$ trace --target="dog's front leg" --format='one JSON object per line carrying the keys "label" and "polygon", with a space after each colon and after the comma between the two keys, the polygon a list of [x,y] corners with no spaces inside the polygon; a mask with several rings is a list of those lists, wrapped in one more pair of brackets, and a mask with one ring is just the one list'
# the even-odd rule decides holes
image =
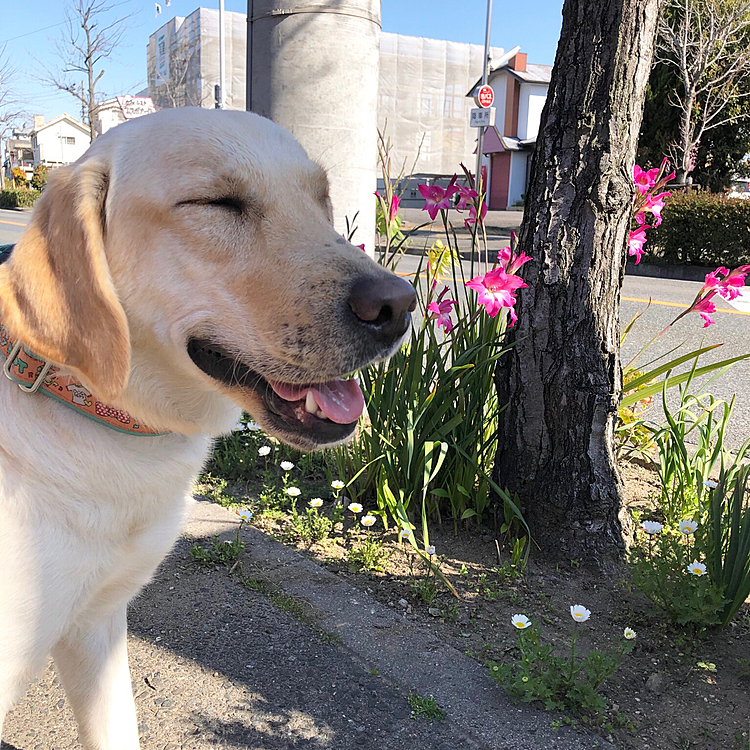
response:
{"label": "dog's front leg", "polygon": [[53,650],[53,657],[78,724],[82,744],[86,750],[139,750],[138,730],[127,657],[126,607],[123,603],[122,608],[105,620],[92,624],[77,624],[58,643]]}

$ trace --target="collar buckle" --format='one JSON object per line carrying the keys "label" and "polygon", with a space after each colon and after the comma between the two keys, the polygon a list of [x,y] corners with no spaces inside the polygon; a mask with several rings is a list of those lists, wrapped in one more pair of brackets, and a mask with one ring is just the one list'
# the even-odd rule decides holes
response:
{"label": "collar buckle", "polygon": [[3,371],[7,378],[17,384],[20,389],[28,393],[35,393],[42,385],[45,377],[52,366],[52,363],[46,361],[32,383],[28,384],[18,381],[10,371],[16,361],[16,358],[22,348],[22,344],[18,341],[13,347],[9,353],[3,365]]}

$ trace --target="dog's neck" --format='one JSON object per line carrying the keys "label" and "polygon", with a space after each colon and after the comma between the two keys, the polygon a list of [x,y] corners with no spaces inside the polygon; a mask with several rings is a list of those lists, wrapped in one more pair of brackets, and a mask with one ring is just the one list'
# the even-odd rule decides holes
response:
{"label": "dog's neck", "polygon": [[177,361],[172,347],[160,344],[151,337],[135,335],[132,339],[131,371],[127,386],[117,399],[117,404],[126,410],[139,414],[143,420],[163,430],[189,435],[200,433],[205,433],[213,436],[229,432],[241,415],[241,409],[226,396],[195,378],[194,373],[183,371],[184,363]]}
{"label": "dog's neck", "polygon": [[100,400],[74,376],[57,367],[45,367],[47,363],[26,349],[14,350],[15,342],[0,320],[0,361],[13,355],[7,362],[6,373],[11,380],[29,392],[29,398],[48,396],[89,418],[117,431],[138,435],[151,436],[173,432],[188,435],[202,433],[216,435],[228,432],[239,419],[241,411],[231,400],[214,390],[196,383],[195,378],[180,372],[179,363],[169,362],[169,350],[152,342],[148,345],[137,341],[132,353],[131,373],[127,387],[117,398],[105,403]]}

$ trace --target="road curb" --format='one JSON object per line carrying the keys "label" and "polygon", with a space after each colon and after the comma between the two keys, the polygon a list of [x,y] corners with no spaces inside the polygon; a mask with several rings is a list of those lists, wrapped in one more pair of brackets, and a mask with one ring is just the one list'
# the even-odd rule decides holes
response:
{"label": "road curb", "polygon": [[[416,626],[401,613],[385,606],[324,568],[252,527],[245,527],[242,532],[253,573],[293,597],[309,604],[317,626],[337,636],[338,642],[369,669],[375,668],[405,693],[416,692],[422,695],[433,695],[453,723],[472,739],[475,747],[490,750],[613,750],[613,746],[600,737],[564,726],[555,733],[550,725],[555,716],[526,706],[515,706],[477,662],[440,640],[424,626]],[[235,533],[239,522],[235,514],[207,501],[197,501],[187,528],[188,535],[198,530],[229,537]]]}
{"label": "road curb", "polygon": [[706,274],[714,271],[716,267],[711,267],[692,265],[676,265],[652,263],[641,263],[637,265],[629,262],[626,267],[625,274],[635,276],[652,277],[676,280],[698,281],[704,282]]}

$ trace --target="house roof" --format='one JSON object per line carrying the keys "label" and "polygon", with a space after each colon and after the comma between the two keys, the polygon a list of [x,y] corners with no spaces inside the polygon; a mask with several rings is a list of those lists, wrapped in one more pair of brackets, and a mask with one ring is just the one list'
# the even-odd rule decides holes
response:
{"label": "house roof", "polygon": [[33,130],[34,133],[38,133],[46,129],[63,121],[66,121],[83,132],[88,135],[90,131],[89,127],[79,121],[66,113],[63,113]]}
{"label": "house roof", "polygon": [[[537,84],[549,84],[551,80],[551,74],[553,66],[534,64],[533,63],[527,64],[525,71],[518,71],[508,66],[510,61],[506,60],[500,65],[490,70],[488,78],[488,82],[496,74],[502,72],[506,72],[518,80],[524,83]],[[481,78],[476,81],[467,94],[467,97],[473,97],[477,88],[481,85]]]}
{"label": "house roof", "polygon": [[537,139],[519,139],[515,137],[505,136],[499,134],[496,127],[486,129],[484,136],[483,147],[483,154],[489,154],[507,151],[527,151],[532,149]]}
{"label": "house roof", "polygon": [[[505,68],[509,74],[523,82],[530,83],[549,84],[551,79],[552,66],[548,65],[531,64],[527,64],[525,71],[517,71],[506,66],[496,69],[498,71]],[[495,71],[492,71],[491,76]]]}

